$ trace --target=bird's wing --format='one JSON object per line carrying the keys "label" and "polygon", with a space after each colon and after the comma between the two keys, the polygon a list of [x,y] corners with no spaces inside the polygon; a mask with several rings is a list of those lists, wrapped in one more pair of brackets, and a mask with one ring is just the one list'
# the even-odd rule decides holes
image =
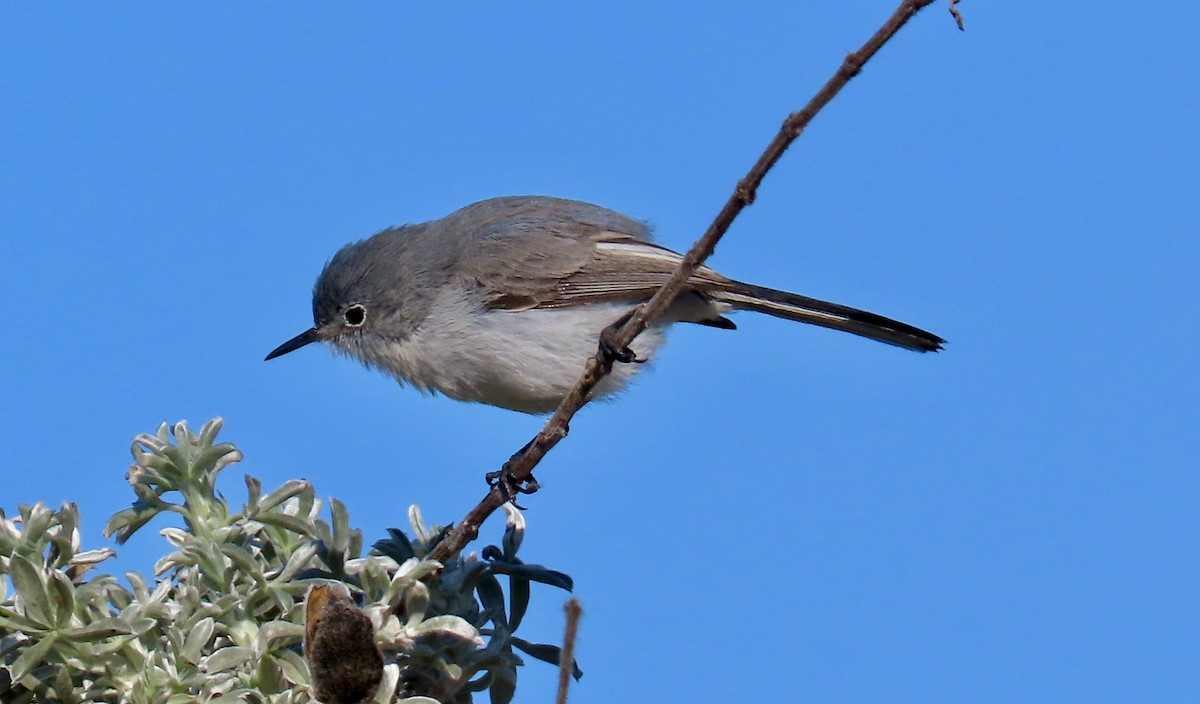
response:
{"label": "bird's wing", "polygon": [[[538,308],[559,308],[611,301],[634,303],[647,300],[665,283],[682,259],[681,255],[658,245],[637,239],[629,234],[598,230],[584,237],[565,238],[551,234],[524,235],[521,247],[496,248],[485,272],[477,271],[473,283],[482,294],[487,306],[494,309],[523,310]],[[729,284],[728,280],[711,269],[701,266],[689,281],[689,289],[700,291]]]}
{"label": "bird's wing", "polygon": [[[653,243],[622,238],[601,238],[595,242],[591,260],[584,266],[558,282],[554,297],[541,302],[537,307],[546,308],[565,307],[603,301],[639,302],[647,300],[666,282],[682,260],[682,255]],[[687,290],[703,292],[711,288],[719,288],[729,283],[728,279],[709,268],[700,266],[688,281]]]}
{"label": "bird's wing", "polygon": [[[681,255],[651,242],[648,226],[618,213],[590,204],[556,199],[521,197],[492,201],[485,212],[472,214],[470,253],[459,266],[460,284],[475,290],[488,308],[506,310],[568,307],[603,301],[639,302],[647,299],[664,283],[681,260]],[[690,281],[697,290],[725,284],[729,281],[711,269],[700,268]]]}

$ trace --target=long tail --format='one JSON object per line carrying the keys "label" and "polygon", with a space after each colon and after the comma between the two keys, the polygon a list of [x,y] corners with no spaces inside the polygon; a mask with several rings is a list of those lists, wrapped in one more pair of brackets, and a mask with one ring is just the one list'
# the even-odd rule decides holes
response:
{"label": "long tail", "polygon": [[945,341],[941,337],[907,324],[865,311],[788,292],[731,280],[730,285],[717,288],[710,288],[704,292],[714,300],[728,303],[736,309],[744,309],[851,333],[889,344],[920,352],[939,351]]}

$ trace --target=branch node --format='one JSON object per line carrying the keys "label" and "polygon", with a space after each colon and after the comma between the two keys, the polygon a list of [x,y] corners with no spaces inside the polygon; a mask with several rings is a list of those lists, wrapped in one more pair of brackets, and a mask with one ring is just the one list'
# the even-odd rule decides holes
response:
{"label": "branch node", "polygon": [[734,196],[746,206],[753,204],[756,198],[756,186],[749,184],[746,179],[740,179],[737,185]]}
{"label": "branch node", "polygon": [[847,52],[840,71],[849,79],[858,75],[862,70],[865,60],[859,57],[858,52]]}

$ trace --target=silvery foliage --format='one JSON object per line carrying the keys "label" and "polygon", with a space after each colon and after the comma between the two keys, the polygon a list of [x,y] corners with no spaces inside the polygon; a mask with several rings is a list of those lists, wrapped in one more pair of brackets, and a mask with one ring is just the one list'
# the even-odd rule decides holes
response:
{"label": "silvery foliage", "polygon": [[[248,500],[235,513],[215,487],[219,471],[242,458],[234,445],[214,442],[222,422],[217,418],[194,434],[184,422],[136,437],[132,449],[135,461],[127,475],[138,500],[110,518],[104,533],[122,543],[161,512],[179,513],[185,527],[160,529],[173,550],[157,561],[153,581],[133,571],[125,574],[127,585],[113,575],[87,573],[116,552],[109,548],[81,550],[78,507],[68,502],[55,511],[41,504],[19,506],[18,518],[0,513],[0,702],[129,702],[133,704],[200,702],[311,702],[308,670],[299,652],[304,630],[302,595],[314,579],[339,579],[360,595],[388,665],[375,702],[471,702],[473,692],[488,689],[491,702],[508,702],[515,689],[519,652],[557,665],[557,647],[531,643],[513,635],[526,611],[532,580],[571,589],[570,577],[516,558],[525,531],[522,515],[510,506],[502,545],[440,563],[423,558],[447,529],[425,524],[416,505],[409,510],[413,538],[395,528],[364,557],[362,532],[351,528],[344,504],[329,499],[330,523],[318,517],[323,507],[310,482],[295,479],[264,495],[259,481],[247,475]],[[508,578],[508,595],[501,590],[500,574]]]}

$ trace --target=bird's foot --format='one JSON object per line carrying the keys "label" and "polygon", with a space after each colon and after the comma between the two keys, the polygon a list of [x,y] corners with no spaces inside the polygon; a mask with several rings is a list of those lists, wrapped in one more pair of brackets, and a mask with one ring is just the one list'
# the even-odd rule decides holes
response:
{"label": "bird's foot", "polygon": [[526,510],[525,506],[519,504],[516,500],[519,495],[535,493],[540,487],[538,481],[531,475],[518,479],[509,470],[507,466],[499,471],[487,473],[486,478],[490,487],[498,487],[505,501],[511,503],[515,507],[521,510]]}
{"label": "bird's foot", "polygon": [[617,332],[634,315],[631,310],[602,331],[599,340],[599,349],[610,365],[614,362],[629,363],[644,363],[648,359],[639,357],[627,346],[618,344],[615,340]]}
{"label": "bird's foot", "polygon": [[517,509],[526,510],[515,499],[521,494],[533,494],[541,487],[531,473],[522,478],[514,477],[513,468],[513,463],[522,456],[532,441],[515,454],[503,466],[500,470],[486,473],[485,478],[489,487],[498,488],[506,502],[511,502]]}

